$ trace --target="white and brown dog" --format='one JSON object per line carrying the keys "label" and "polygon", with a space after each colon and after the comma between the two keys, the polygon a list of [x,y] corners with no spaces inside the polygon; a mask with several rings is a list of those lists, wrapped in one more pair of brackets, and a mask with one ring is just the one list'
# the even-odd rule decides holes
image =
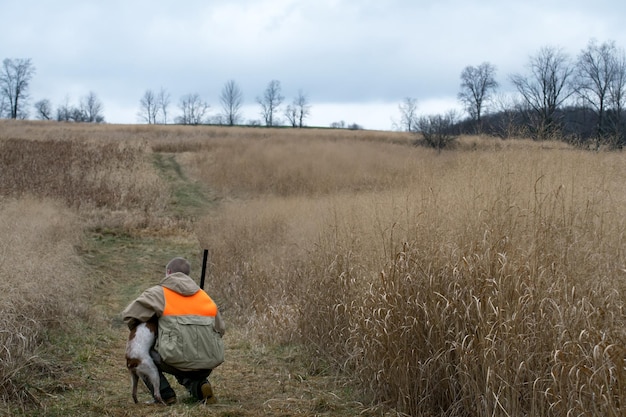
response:
{"label": "white and brown dog", "polygon": [[130,332],[126,349],[126,355],[127,367],[131,375],[132,387],[132,397],[135,403],[137,403],[137,390],[138,380],[141,378],[148,381],[152,385],[155,402],[165,404],[160,394],[160,381],[158,369],[149,353],[155,342],[158,329],[158,322],[154,319],[138,325]]}

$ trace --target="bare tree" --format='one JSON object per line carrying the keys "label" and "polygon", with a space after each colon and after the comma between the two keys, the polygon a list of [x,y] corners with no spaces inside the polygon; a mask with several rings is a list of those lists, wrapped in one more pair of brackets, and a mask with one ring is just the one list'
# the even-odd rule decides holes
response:
{"label": "bare tree", "polygon": [[69,96],[66,96],[65,99],[64,103],[58,106],[57,111],[56,120],[61,122],[62,121],[67,122],[71,121],[71,116],[72,110],[70,105],[69,102],[70,101]]}
{"label": "bare tree", "polygon": [[51,120],[53,111],[51,102],[47,99],[42,99],[34,104],[37,119],[42,120]]}
{"label": "bare tree", "polygon": [[168,117],[168,111],[171,99],[169,92],[162,87],[161,88],[157,97],[156,102],[158,110],[161,114],[161,118],[162,124],[167,124],[168,120],[167,115]]}
{"label": "bare tree", "polygon": [[28,90],[30,82],[35,73],[35,68],[30,59],[5,59],[0,73],[0,94],[7,99],[9,106],[9,114],[10,118],[15,119],[25,117],[27,112],[23,111],[22,104],[26,103],[29,97]]}
{"label": "bare tree", "polygon": [[74,122],[88,122],[88,116],[86,110],[81,107],[71,105],[70,102],[69,96],[66,96],[64,103],[60,105],[57,109],[57,115],[56,117],[57,121]]}
{"label": "bare tree", "polygon": [[138,118],[143,121],[149,124],[156,124],[157,117],[159,112],[159,107],[156,96],[152,90],[147,90],[144,94],[140,101],[140,109],[138,113]]}
{"label": "bare tree", "polygon": [[529,63],[530,75],[526,76],[515,74],[511,76],[511,81],[536,117],[535,125],[530,127],[534,130],[535,137],[539,139],[549,138],[559,130],[559,124],[557,118],[557,110],[573,93],[571,82],[574,69],[569,58],[562,50],[551,47],[543,47],[536,56],[531,56]]}
{"label": "bare tree", "polygon": [[299,90],[297,95],[291,104],[287,106],[284,113],[292,127],[298,127],[302,128],[304,125],[304,120],[309,116],[311,107],[308,101],[306,94]]}
{"label": "bare tree", "polygon": [[293,104],[289,104],[285,109],[284,114],[288,121],[290,125],[294,128],[298,126],[298,114],[296,106]]}
{"label": "bare tree", "polygon": [[458,115],[452,110],[443,115],[439,114],[435,115],[423,116],[418,119],[417,124],[418,129],[427,145],[433,148],[440,150],[447,147],[458,137],[458,133],[454,127],[458,119]]}
{"label": "bare tree", "polygon": [[494,134],[503,139],[528,137],[527,128],[522,121],[521,116],[528,112],[524,110],[527,106],[520,96],[514,93],[509,94],[503,93],[499,93],[493,97],[492,102],[494,113],[498,115],[490,124],[490,129]]}
{"label": "bare tree", "polygon": [[88,119],[86,113],[78,107],[72,107],[70,110],[70,121],[72,121],[78,123],[84,123],[88,121]]}
{"label": "bare tree", "polygon": [[241,113],[241,108],[243,104],[243,94],[237,83],[233,80],[229,80],[224,86],[220,95],[220,100],[223,112],[222,116],[225,124],[232,126],[240,123],[242,118]]}
{"label": "bare tree", "polygon": [[281,87],[280,82],[276,80],[273,80],[269,83],[262,97],[257,97],[257,101],[260,105],[262,109],[261,114],[267,127],[274,126],[275,122],[274,117],[284,98],[281,94]]}
{"label": "bare tree", "polygon": [[304,121],[310,114],[311,107],[306,94],[302,90],[298,90],[298,96],[294,100],[293,104],[296,108],[297,111],[298,127],[302,128],[304,125]]}
{"label": "bare tree", "polygon": [[615,77],[609,87],[610,93],[610,103],[612,110],[610,119],[617,142],[617,146],[621,148],[626,144],[625,130],[623,125],[624,121],[624,112],[626,105],[626,55],[623,49],[621,49],[616,53],[615,60]]}
{"label": "bare tree", "polygon": [[81,98],[78,106],[71,106],[69,98],[66,95],[65,102],[58,107],[56,113],[56,120],[61,121],[83,123],[103,123],[105,119],[102,113],[103,107],[102,103],[94,92],[91,92]]}
{"label": "bare tree", "polygon": [[417,110],[418,106],[415,98],[406,97],[399,105],[400,115],[401,118],[400,123],[400,129],[407,132],[413,132],[417,130],[417,121],[418,123]]}
{"label": "bare tree", "polygon": [[476,128],[480,133],[481,127],[481,117],[487,103],[495,92],[499,84],[495,80],[496,67],[487,62],[484,62],[477,67],[471,66],[465,67],[461,74],[461,90],[458,94],[458,98],[461,102],[472,119],[476,124]]}
{"label": "bare tree", "polygon": [[90,123],[104,123],[104,117],[102,113],[103,109],[103,105],[95,93],[92,91],[82,98],[80,102],[80,110],[83,114],[83,121]]}
{"label": "bare tree", "polygon": [[196,125],[204,123],[210,107],[209,104],[202,100],[200,96],[196,93],[194,94],[189,94],[182,97],[180,101],[179,106],[183,114],[177,118],[178,123],[190,125]]}
{"label": "bare tree", "polygon": [[598,45],[595,40],[591,40],[586,48],[579,55],[576,67],[576,86],[577,92],[584,104],[593,110],[596,116],[596,127],[595,131],[596,147],[599,147],[601,141],[611,136],[615,133],[609,124],[610,120],[607,117],[607,113],[616,96],[620,96],[624,80],[621,80],[622,85],[620,89],[620,78],[624,76],[619,74],[620,68],[618,58],[618,52],[614,42],[606,42]]}

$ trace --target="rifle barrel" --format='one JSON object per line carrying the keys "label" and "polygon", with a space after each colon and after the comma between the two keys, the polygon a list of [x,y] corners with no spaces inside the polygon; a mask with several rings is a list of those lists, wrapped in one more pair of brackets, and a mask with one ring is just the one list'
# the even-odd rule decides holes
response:
{"label": "rifle barrel", "polygon": [[208,250],[204,248],[203,256],[202,269],[200,283],[200,289],[204,289],[205,278],[207,266],[208,254]]}

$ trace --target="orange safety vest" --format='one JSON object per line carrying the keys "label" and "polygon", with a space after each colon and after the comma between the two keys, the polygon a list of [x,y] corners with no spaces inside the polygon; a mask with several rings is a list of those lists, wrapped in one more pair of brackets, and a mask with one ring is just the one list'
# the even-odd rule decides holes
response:
{"label": "orange safety vest", "polygon": [[158,321],[159,325],[158,337],[155,347],[163,362],[175,368],[183,371],[212,369],[224,362],[224,346],[220,334],[216,331],[214,326],[218,311],[217,306],[209,296],[201,289],[189,296],[182,295],[166,287],[162,287],[165,305],[161,316]]}
{"label": "orange safety vest", "polygon": [[163,287],[163,291],[165,300],[165,306],[162,315],[165,316],[177,316],[190,315],[216,317],[218,310],[217,306],[215,303],[205,291],[199,289],[195,294],[188,296],[182,295],[168,288]]}

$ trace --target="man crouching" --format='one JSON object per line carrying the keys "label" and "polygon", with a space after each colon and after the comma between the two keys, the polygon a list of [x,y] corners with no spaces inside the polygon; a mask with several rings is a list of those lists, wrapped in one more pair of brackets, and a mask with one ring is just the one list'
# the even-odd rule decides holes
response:
{"label": "man crouching", "polygon": [[[211,404],[216,402],[208,377],[214,368],[220,365],[224,360],[224,348],[222,338],[225,331],[225,325],[216,305],[209,295],[196,284],[190,276],[190,264],[185,258],[174,258],[166,265],[166,274],[160,284],[147,289],[136,299],[128,305],[121,315],[131,331],[140,323],[148,321],[155,315],[158,319],[158,335],[151,355],[159,370],[161,399],[168,405],[176,403],[176,395],[162,372],[172,374],[179,383],[185,387],[193,398]],[[153,391],[150,381],[142,379],[151,393]]]}

